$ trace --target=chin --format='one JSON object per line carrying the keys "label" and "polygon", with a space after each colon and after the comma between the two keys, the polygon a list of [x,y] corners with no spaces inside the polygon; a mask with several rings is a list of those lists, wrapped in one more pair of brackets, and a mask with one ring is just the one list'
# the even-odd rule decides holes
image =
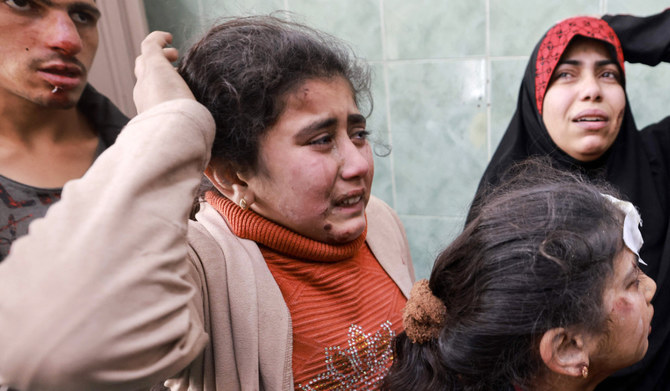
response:
{"label": "chin", "polygon": [[67,101],[63,102],[54,102],[45,106],[48,108],[66,110],[75,107],[77,103],[76,101]]}
{"label": "chin", "polygon": [[80,94],[76,94],[76,97],[73,97],[70,93],[59,96],[54,96],[48,95],[45,97],[37,100],[34,102],[46,108],[51,109],[70,109],[76,106],[78,102]]}
{"label": "chin", "polygon": [[635,354],[626,362],[621,365],[617,370],[625,368],[630,366],[642,360],[646,354],[646,353],[648,349],[648,343],[645,344],[645,345],[641,347],[639,351]]}
{"label": "chin", "polygon": [[590,162],[596,160],[602,156],[605,152],[606,151],[587,151],[578,154],[578,157],[572,156],[575,158],[580,161],[585,162]]}
{"label": "chin", "polygon": [[336,233],[335,232],[331,233],[329,241],[340,244],[347,243],[353,241],[359,237],[365,230],[365,223],[361,226],[350,229],[343,229]]}

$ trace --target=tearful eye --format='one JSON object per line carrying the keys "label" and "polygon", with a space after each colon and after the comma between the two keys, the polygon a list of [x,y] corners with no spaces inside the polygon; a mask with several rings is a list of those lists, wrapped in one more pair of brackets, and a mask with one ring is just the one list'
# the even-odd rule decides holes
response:
{"label": "tearful eye", "polygon": [[28,0],[4,0],[5,3],[10,7],[17,10],[22,11],[27,11],[31,9],[31,2]]}
{"label": "tearful eye", "polygon": [[552,82],[553,81],[561,79],[568,79],[572,77],[573,77],[573,73],[569,70],[565,69],[560,69],[556,70],[552,78]]}
{"label": "tearful eye", "polygon": [[325,145],[331,143],[333,139],[331,135],[325,135],[318,138],[312,140],[307,144],[312,145]]}
{"label": "tearful eye", "polygon": [[370,133],[366,130],[362,130],[354,133],[354,138],[365,139],[367,139]]}
{"label": "tearful eye", "polygon": [[96,19],[92,16],[84,12],[75,12],[71,14],[71,16],[72,20],[77,23],[82,24],[86,24],[91,22],[95,20]]}
{"label": "tearful eye", "polygon": [[350,137],[351,139],[354,143],[362,145],[366,143],[370,133],[366,130],[362,130],[356,131],[352,133]]}
{"label": "tearful eye", "polygon": [[620,79],[619,73],[614,71],[604,71],[601,76],[604,78],[613,80],[614,81],[619,81]]}

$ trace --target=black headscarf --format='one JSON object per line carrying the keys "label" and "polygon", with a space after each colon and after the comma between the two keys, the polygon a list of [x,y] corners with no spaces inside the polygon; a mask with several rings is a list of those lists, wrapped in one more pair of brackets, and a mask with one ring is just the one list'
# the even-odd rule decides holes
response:
{"label": "black headscarf", "polygon": [[[668,57],[670,10],[652,26],[639,18],[628,20],[618,19],[627,17],[607,17],[616,29],[616,33],[605,20],[588,17],[569,18],[552,27],[543,37],[533,51],[524,75],[515,112],[507,129],[481,180],[467,220],[471,221],[477,213],[479,203],[488,190],[500,182],[504,173],[517,162],[532,156],[549,156],[556,167],[579,172],[594,180],[605,180],[618,189],[622,196],[638,207],[643,221],[641,229],[644,241],[640,256],[649,265],[642,270],[655,280],[658,286],[654,302],[656,314],[653,319],[648,353],[640,363],[619,372],[599,386],[597,390],[670,390],[670,288],[666,282],[670,260],[670,239],[668,235],[669,206],[670,118],[639,132],[637,128],[626,95],[626,106],[619,134],[605,154],[594,161],[584,162],[574,159],[559,148],[552,140],[544,124],[541,114],[542,102],[555,66],[573,38],[579,36],[600,40],[605,43],[624,75],[623,53],[633,52],[637,62],[644,57],[651,66]],[[637,44],[630,42],[634,37]],[[619,37],[624,42],[623,49]],[[625,90],[625,80],[621,81]]]}

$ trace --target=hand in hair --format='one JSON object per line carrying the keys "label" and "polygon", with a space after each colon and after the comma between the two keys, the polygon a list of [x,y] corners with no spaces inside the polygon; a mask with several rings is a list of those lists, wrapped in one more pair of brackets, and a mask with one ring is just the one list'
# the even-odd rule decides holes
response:
{"label": "hand in hair", "polygon": [[167,101],[180,98],[195,99],[192,93],[182,78],[171,64],[178,59],[178,51],[174,48],[169,48],[165,46],[172,42],[172,35],[166,32],[154,31],[145,38],[141,45],[141,53],[137,58],[135,64],[135,73],[137,81],[133,92],[133,96],[138,113],[145,111],[154,106]]}

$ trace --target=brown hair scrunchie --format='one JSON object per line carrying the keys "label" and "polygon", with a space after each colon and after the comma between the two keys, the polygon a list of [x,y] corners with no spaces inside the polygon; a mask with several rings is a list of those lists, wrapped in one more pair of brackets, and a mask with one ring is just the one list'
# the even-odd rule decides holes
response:
{"label": "brown hair scrunchie", "polygon": [[423,343],[437,337],[446,319],[447,309],[443,302],[433,294],[429,286],[428,280],[423,279],[416,282],[411,289],[410,296],[403,310],[403,323],[406,334],[414,343]]}

